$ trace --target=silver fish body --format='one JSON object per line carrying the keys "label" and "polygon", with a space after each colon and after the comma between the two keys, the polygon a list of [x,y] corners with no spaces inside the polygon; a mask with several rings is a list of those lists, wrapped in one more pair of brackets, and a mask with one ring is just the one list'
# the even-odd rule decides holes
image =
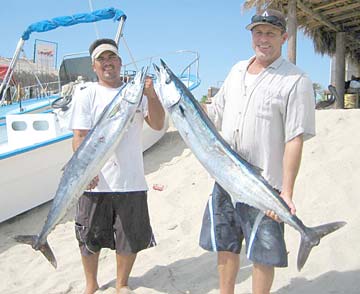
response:
{"label": "silver fish body", "polygon": [[161,60],[160,68],[154,65],[157,76],[156,86],[158,90],[159,97],[164,107],[168,111],[173,122],[186,144],[209,173],[231,196],[233,203],[241,202],[257,208],[262,212],[272,210],[286,223],[296,229],[301,234],[301,241],[298,255],[297,266],[299,271],[303,267],[313,246],[318,245],[322,237],[344,226],[346,222],[335,222],[316,227],[306,227],[296,215],[292,215],[287,205],[276,190],[272,188],[262,176],[259,169],[251,165],[232,149],[228,143],[223,139],[198,102],[191,93],[173,73],[167,65]]}
{"label": "silver fish body", "polygon": [[37,236],[29,235],[24,235],[16,236],[15,240],[19,242],[31,245],[36,250],[40,250],[55,268],[57,267],[56,259],[52,251],[47,242],[47,237],[83,193],[90,182],[100,171],[103,166],[113,153],[118,144],[121,140],[129,125],[141,101],[147,69],[143,69],[139,71],[131,82],[123,86],[112,100],[105,108],[94,127],[87,135],[82,143],[73,155],[65,167],[63,174],[61,178],[51,207],[44,225],[41,231]]}

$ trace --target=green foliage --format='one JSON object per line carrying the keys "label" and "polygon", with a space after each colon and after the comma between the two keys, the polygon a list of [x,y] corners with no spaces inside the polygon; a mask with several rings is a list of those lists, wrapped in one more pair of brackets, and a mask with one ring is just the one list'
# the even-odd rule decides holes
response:
{"label": "green foliage", "polygon": [[323,90],[322,86],[318,83],[313,83],[313,87],[314,91],[315,92],[319,93],[323,91]]}
{"label": "green foliage", "polygon": [[320,84],[318,83],[313,83],[313,87],[315,99],[316,103],[317,102],[321,101],[326,100],[326,96],[325,95],[324,90]]}
{"label": "green foliage", "polygon": [[205,95],[204,94],[200,100],[200,103],[205,103],[207,100],[207,96]]}

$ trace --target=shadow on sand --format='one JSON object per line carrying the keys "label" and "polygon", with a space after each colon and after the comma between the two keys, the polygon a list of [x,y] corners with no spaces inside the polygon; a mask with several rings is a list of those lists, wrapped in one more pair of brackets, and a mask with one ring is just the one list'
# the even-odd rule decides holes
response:
{"label": "shadow on sand", "polygon": [[311,280],[308,280],[304,278],[293,278],[288,285],[274,292],[274,294],[290,294],[305,293],[328,294],[360,294],[360,270],[356,270],[354,271],[349,271],[343,272],[331,271],[323,274]]}
{"label": "shadow on sand", "polygon": [[[182,259],[165,266],[157,265],[143,275],[136,277],[130,277],[129,283],[134,290],[138,288],[143,287],[150,289],[150,293],[183,294],[187,293],[196,294],[204,294],[218,288],[218,278],[216,264],[216,254],[207,252],[197,257]],[[241,269],[241,274],[238,275],[237,284],[239,284],[248,279],[251,274],[252,268],[249,261],[247,261],[245,256],[241,255],[241,264],[245,268]],[[99,289],[103,291],[109,288],[115,288],[115,279],[100,287],[102,288]],[[203,283],[204,276],[207,276],[207,282]]]}
{"label": "shadow on sand", "polygon": [[175,129],[172,129],[167,131],[163,137],[154,145],[150,148],[144,152],[144,161],[145,175],[147,175],[158,170],[162,164],[169,162],[174,158],[180,156],[187,147],[185,143],[179,134]]}
{"label": "shadow on sand", "polygon": [[[218,278],[216,266],[216,254],[210,253],[204,253],[201,256],[179,260],[171,264],[165,266],[157,265],[143,275],[136,277],[131,277],[129,283],[135,289],[143,287],[149,289],[150,293],[185,294],[189,293],[194,294],[201,294],[208,293],[214,290],[218,290]],[[304,278],[293,278],[288,285],[270,293],[277,294],[294,294],[305,293],[328,294],[359,294],[360,284],[360,270],[343,272],[331,271],[323,274],[311,280]],[[239,272],[236,283],[241,290],[241,284],[246,280],[251,277],[252,270],[251,261],[250,263],[242,253],[241,256],[241,263],[242,267]],[[100,287],[100,290],[104,291],[109,288],[115,288],[115,279]],[[204,276],[207,276],[207,283],[203,282]]]}

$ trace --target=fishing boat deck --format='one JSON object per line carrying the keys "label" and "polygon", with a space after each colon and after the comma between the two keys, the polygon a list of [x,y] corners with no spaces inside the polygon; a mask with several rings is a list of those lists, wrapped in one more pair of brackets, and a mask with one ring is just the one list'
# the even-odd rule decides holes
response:
{"label": "fishing boat deck", "polygon": [[24,100],[20,102],[15,102],[11,103],[13,104],[0,106],[0,121],[5,119],[6,115],[9,114],[20,114],[24,113],[33,112],[37,110],[43,110],[44,108],[45,107],[50,106],[53,101],[59,97],[58,95],[54,95],[50,96],[41,98],[35,98]]}

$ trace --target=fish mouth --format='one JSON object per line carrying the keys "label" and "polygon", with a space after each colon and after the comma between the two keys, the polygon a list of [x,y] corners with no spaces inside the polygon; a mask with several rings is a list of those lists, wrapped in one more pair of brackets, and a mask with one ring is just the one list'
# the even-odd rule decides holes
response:
{"label": "fish mouth", "polygon": [[157,75],[160,74],[160,68],[154,63],[153,62],[153,67],[155,72]]}
{"label": "fish mouth", "polygon": [[171,79],[170,74],[168,69],[169,69],[165,62],[161,59],[160,58],[160,63],[161,63],[160,67],[154,63],[153,62],[153,67],[158,80],[160,82],[164,81],[166,85],[171,83]]}
{"label": "fish mouth", "polygon": [[164,61],[165,60],[160,59],[160,61],[162,68],[166,71],[167,75],[167,77],[165,83],[167,84],[171,83],[171,75],[173,74],[170,69]]}
{"label": "fish mouth", "polygon": [[141,72],[141,79],[140,77],[141,83],[145,82],[145,78],[146,79],[149,68],[148,66],[144,66],[146,67],[142,67]]}
{"label": "fish mouth", "polygon": [[147,66],[143,67],[142,67],[140,71],[131,82],[133,84],[137,83],[142,84],[146,83],[145,82],[145,81],[149,67]]}
{"label": "fish mouth", "polygon": [[157,88],[159,98],[164,108],[169,110],[174,106],[181,100],[181,96],[178,87],[179,84],[176,76],[167,65],[163,59],[160,59],[160,64],[159,66],[153,63],[153,67],[157,78],[156,79]]}

